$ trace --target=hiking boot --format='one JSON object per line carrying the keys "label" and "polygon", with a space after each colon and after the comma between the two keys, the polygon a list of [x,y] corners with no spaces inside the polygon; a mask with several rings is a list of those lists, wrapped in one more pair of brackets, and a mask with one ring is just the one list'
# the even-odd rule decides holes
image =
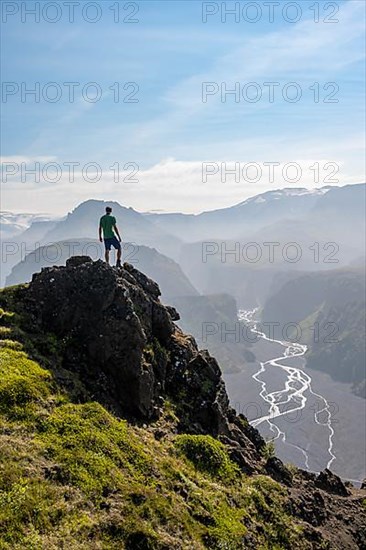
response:
{"label": "hiking boot", "polygon": [[121,262],[120,260],[117,260],[116,266],[117,268],[121,268],[122,267]]}

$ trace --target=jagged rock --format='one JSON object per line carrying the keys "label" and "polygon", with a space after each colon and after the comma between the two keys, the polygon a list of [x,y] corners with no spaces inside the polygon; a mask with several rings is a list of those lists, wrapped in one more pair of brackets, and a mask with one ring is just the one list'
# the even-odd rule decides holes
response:
{"label": "jagged rock", "polygon": [[318,475],[315,481],[316,486],[330,493],[335,494],[341,496],[347,496],[350,494],[348,490],[340,478],[329,470],[326,469]]}
{"label": "jagged rock", "polygon": [[326,509],[325,501],[320,491],[314,490],[316,491],[302,491],[297,497],[292,499],[291,508],[292,513],[316,528],[323,525],[328,516]]}
{"label": "jagged rock", "polygon": [[274,479],[291,487],[292,483],[292,474],[279,458],[275,457],[269,457],[265,465],[265,468],[268,473]]}
{"label": "jagged rock", "polygon": [[28,314],[32,316],[36,329],[51,332],[66,343],[62,358],[62,372],[75,372],[93,397],[119,414],[148,421],[159,416],[165,397],[173,398],[180,413],[180,428],[186,432],[226,437],[230,443],[233,457],[247,473],[256,471],[261,461],[260,450],[265,444],[258,431],[239,420],[230,405],[218,363],[206,350],[200,351],[193,337],[186,335],[173,323],[180,317],[174,308],[164,306],[159,300],[160,290],[157,284],[129,264],[117,270],[100,261],[94,262],[88,256],[70,258],[64,267],[46,268],[34,276],[29,288],[23,290],[23,301]]}
{"label": "jagged rock", "polygon": [[153,297],[153,298],[158,299],[161,295],[161,293],[158,284],[150,279],[145,275],[132,266],[131,264],[125,263],[123,267],[125,271],[131,274],[136,282],[140,285],[145,292]]}
{"label": "jagged rock", "polygon": [[166,306],[166,308],[171,317],[172,321],[176,321],[180,320],[180,316],[176,309],[174,307],[170,306]]}
{"label": "jagged rock", "polygon": [[145,347],[157,340],[162,346],[174,331],[174,326],[169,314],[156,298],[160,293],[158,285],[127,264],[120,272],[99,261],[94,263],[89,257],[77,257],[69,259],[65,267],[44,268],[41,273],[34,275],[29,288],[24,291],[24,299],[39,328],[53,333],[67,343],[63,359],[63,368],[76,373],[95,398],[121,412],[139,417],[150,418],[156,413],[155,403],[164,374],[161,362],[157,365],[149,364],[143,357]]}
{"label": "jagged rock", "polygon": [[244,432],[246,436],[254,445],[256,449],[263,450],[266,445],[265,440],[261,436],[258,430],[254,428],[250,425],[245,417],[241,414],[240,414],[234,418],[233,422]]}
{"label": "jagged rock", "polygon": [[83,264],[92,262],[93,260],[88,256],[75,256],[66,260],[66,267],[78,267]]}
{"label": "jagged rock", "polygon": [[220,441],[226,445],[229,453],[230,458],[237,463],[240,467],[242,471],[249,475],[255,473],[256,469],[253,462],[248,461],[248,449],[244,453],[242,444],[226,436],[219,436]]}
{"label": "jagged rock", "polygon": [[298,469],[297,470],[297,477],[301,478],[301,479],[310,483],[315,486],[314,483],[316,479],[317,475],[314,473],[300,468]]}
{"label": "jagged rock", "polygon": [[362,482],[361,487],[362,490],[366,490],[366,480],[365,478]]}

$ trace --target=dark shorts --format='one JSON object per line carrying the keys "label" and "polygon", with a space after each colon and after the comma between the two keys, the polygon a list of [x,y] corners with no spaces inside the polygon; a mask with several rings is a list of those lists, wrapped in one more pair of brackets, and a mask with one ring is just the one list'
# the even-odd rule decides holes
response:
{"label": "dark shorts", "polygon": [[115,249],[120,250],[121,248],[121,244],[117,238],[115,237],[110,238],[104,239],[105,249],[110,252],[112,245]]}

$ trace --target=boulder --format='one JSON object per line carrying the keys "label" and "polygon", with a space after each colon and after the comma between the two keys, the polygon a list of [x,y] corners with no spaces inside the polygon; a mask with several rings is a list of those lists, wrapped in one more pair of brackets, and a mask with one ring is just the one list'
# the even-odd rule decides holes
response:
{"label": "boulder", "polygon": [[336,495],[343,496],[347,496],[351,493],[349,491],[342,481],[340,477],[335,474],[328,469],[326,469],[318,475],[315,481],[315,485],[325,491]]}
{"label": "boulder", "polygon": [[279,458],[275,457],[269,457],[265,465],[265,468],[268,474],[275,480],[288,486],[292,486],[292,475],[290,471],[283,463]]}

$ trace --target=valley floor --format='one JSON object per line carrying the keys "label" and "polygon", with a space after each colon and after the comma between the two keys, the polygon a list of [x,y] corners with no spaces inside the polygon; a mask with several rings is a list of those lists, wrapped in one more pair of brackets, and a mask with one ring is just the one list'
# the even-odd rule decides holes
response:
{"label": "valley floor", "polygon": [[[344,479],[352,480],[358,484],[366,477],[366,445],[365,441],[366,421],[366,400],[352,394],[349,385],[333,381],[329,375],[314,370],[306,369],[306,361],[302,358],[290,358],[286,360],[286,365],[304,369],[311,377],[313,390],[326,398],[331,407],[332,418],[331,422],[334,430],[333,443],[333,452],[336,458],[331,465],[332,471]],[[329,431],[315,423],[314,414],[319,408],[319,403],[310,400],[302,413],[289,415],[288,419],[279,419],[275,422],[286,435],[286,443],[279,439],[275,441],[276,454],[286,463],[292,463],[299,467],[305,468],[304,454],[290,444],[305,448],[309,456],[309,468],[313,471],[320,471],[326,467],[330,458],[328,450]],[[280,355],[282,350],[279,344],[261,340],[251,347],[257,358],[256,363],[243,365],[242,373],[224,374],[227,389],[232,405],[237,411],[252,420],[267,413],[269,405],[260,397],[261,385],[251,377],[259,370],[259,361],[267,361]],[[267,388],[272,391],[282,389],[286,378],[282,370],[272,368],[272,370],[267,369],[266,378]],[[268,422],[258,426],[259,431],[267,439],[272,439],[275,434],[269,430]]]}

